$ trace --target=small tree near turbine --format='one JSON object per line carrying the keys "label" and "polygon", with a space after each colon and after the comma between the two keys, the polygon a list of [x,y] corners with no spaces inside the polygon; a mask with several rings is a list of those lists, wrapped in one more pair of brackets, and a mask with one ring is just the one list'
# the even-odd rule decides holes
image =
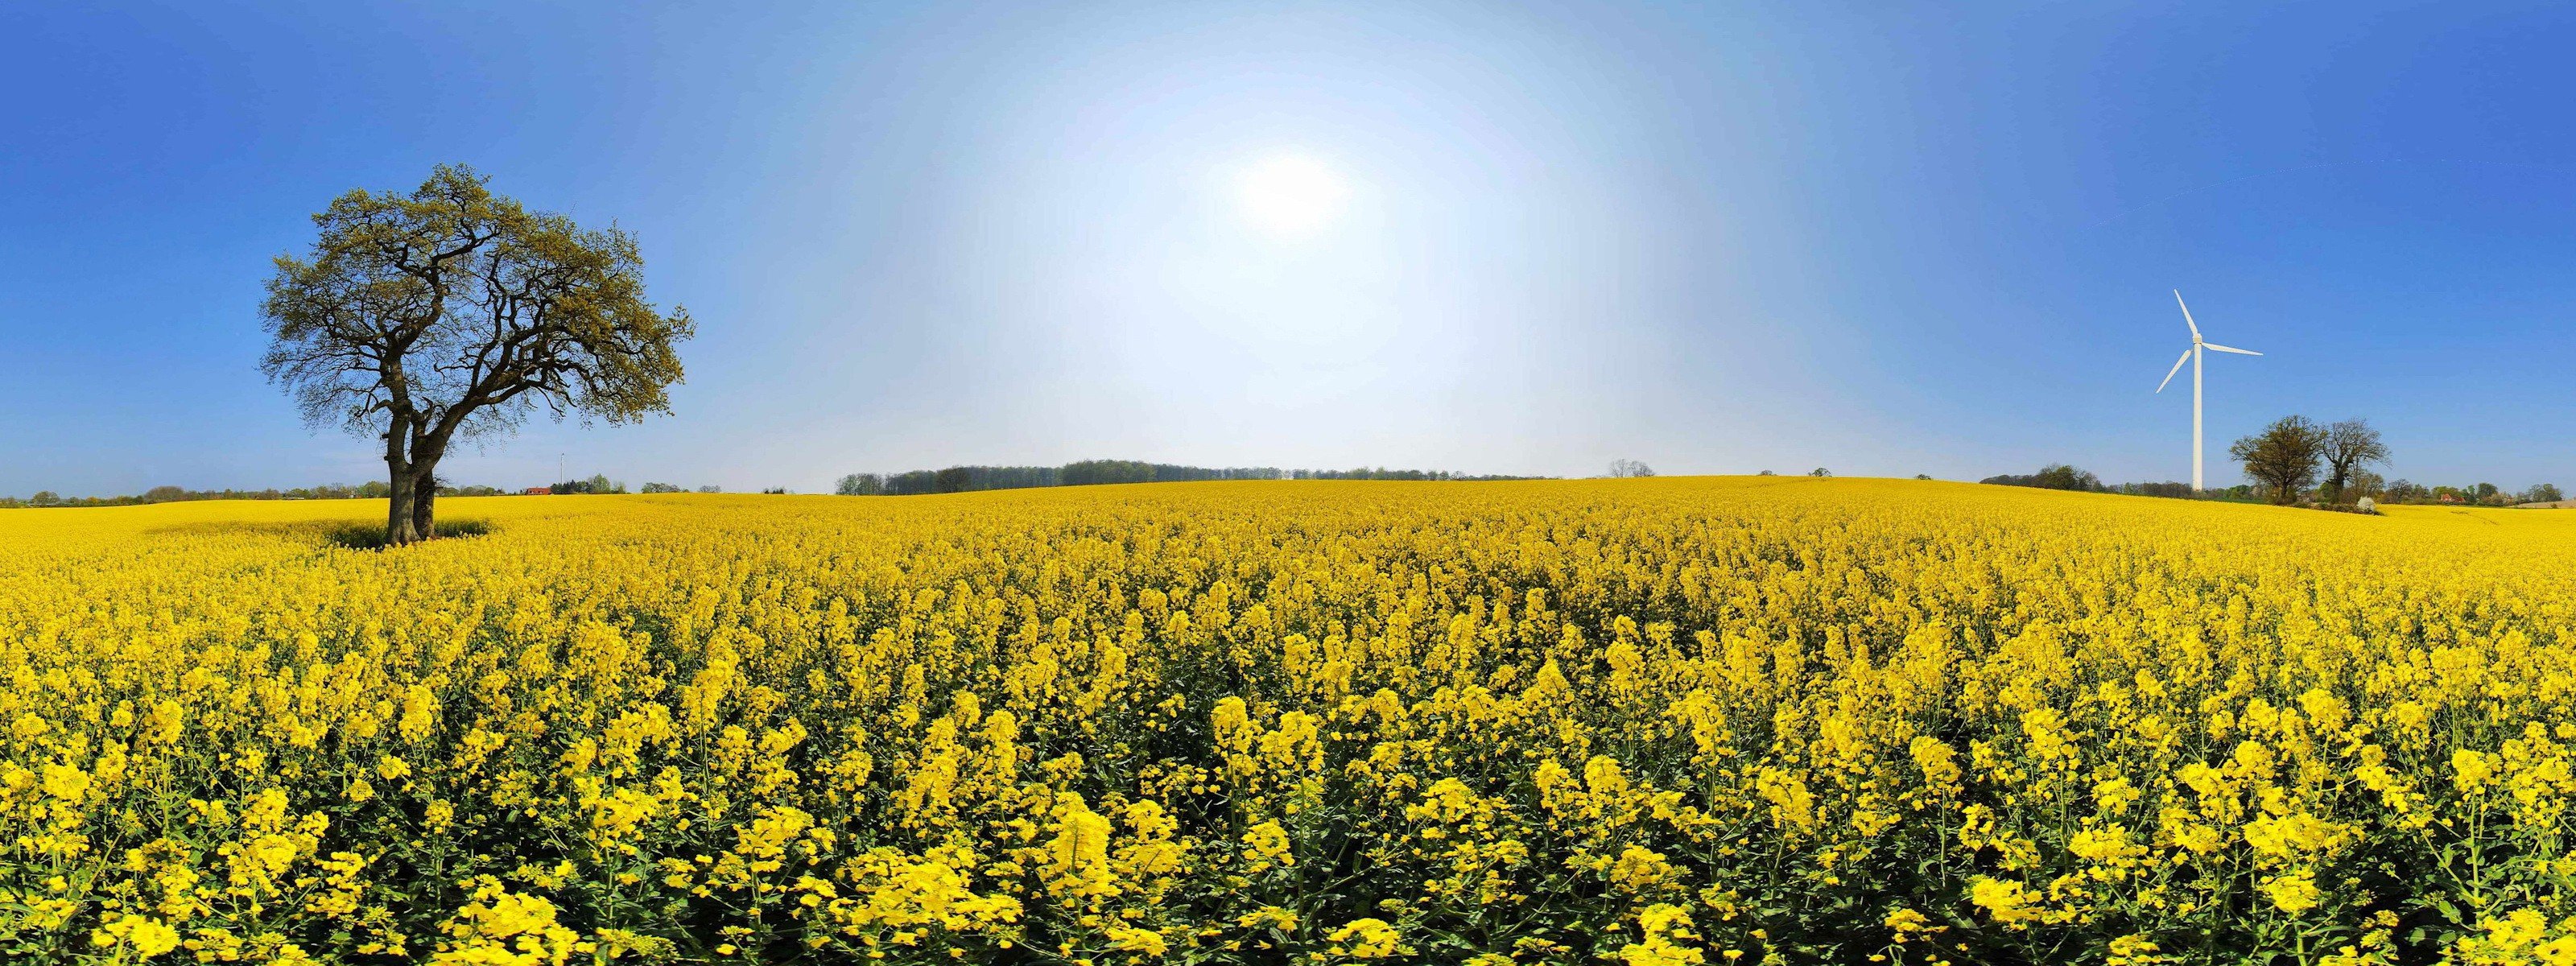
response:
{"label": "small tree near turbine", "polygon": [[2328,504],[2346,503],[2346,491],[2366,467],[2387,462],[2391,455],[2379,432],[2364,420],[2356,418],[2337,422],[2325,428],[2320,456],[2324,462],[2325,478],[2322,495]]}
{"label": "small tree near turbine", "polygon": [[2304,417],[2293,415],[2277,420],[2260,433],[2237,440],[2230,448],[2230,455],[2241,463],[2246,476],[2267,487],[2273,503],[2286,505],[2296,502],[2299,495],[2314,482],[2325,445],[2326,431]]}
{"label": "small tree near turbine", "polygon": [[644,298],[639,248],[632,236],[616,228],[583,229],[563,215],[527,212],[517,201],[488,192],[486,179],[464,165],[442,165],[410,194],[350,191],[313,218],[319,235],[307,257],[278,257],[261,311],[272,342],[262,369],[294,396],[309,426],[333,424],[383,441],[390,491],[386,544],[393,547],[433,536],[437,465],[456,443],[508,434],[540,407],[559,420],[570,413],[619,425],[668,409],[667,387],[683,378],[675,346],[695,333],[684,308],[663,314]]}

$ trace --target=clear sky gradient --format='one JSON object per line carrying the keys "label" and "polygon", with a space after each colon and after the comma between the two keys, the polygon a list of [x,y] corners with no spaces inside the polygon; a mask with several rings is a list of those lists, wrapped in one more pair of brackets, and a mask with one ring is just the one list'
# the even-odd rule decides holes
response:
{"label": "clear sky gradient", "polygon": [[[415,4],[7,4],[0,16],[0,342],[0,494],[357,483],[382,472],[365,440],[305,429],[256,368],[267,260],[311,243],[308,215],[348,188],[408,189],[444,160],[475,164],[503,194],[639,234],[653,297],[700,320],[671,416],[620,429],[545,424],[448,466],[458,482],[521,486],[600,471],[622,480],[817,490],[843,472],[1118,457],[1210,465],[1394,466],[1586,476],[1625,456],[1670,473],[1804,472],[1972,478],[2068,460],[2113,480],[2188,479],[2189,385],[2149,394],[2188,338],[2167,290],[2181,288],[2211,339],[2268,353],[2209,362],[2211,484],[2235,482],[2225,443],[2284,413],[2373,419],[2398,454],[2391,475],[2441,483],[2574,484],[2576,305],[2576,8],[2564,4],[1466,5],[1366,3],[1117,5]],[[1239,198],[1245,178],[1286,158],[1330,174],[1334,214],[1293,232],[1266,225]]]}

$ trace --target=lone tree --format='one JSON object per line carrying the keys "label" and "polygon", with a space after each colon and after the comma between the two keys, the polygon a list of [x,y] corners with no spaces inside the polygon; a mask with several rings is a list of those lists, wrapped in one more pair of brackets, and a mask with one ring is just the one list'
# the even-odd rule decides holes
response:
{"label": "lone tree", "polygon": [[2357,418],[2334,423],[2325,428],[2321,454],[2325,467],[2324,497],[2328,503],[2342,503],[2347,489],[2366,467],[2387,462],[2391,455],[2379,432],[2364,420]]}
{"label": "lone tree", "polygon": [[2238,439],[2230,448],[2230,455],[2242,463],[2246,475],[2269,488],[2273,503],[2291,504],[2314,481],[2325,444],[2326,431],[2304,417],[2293,415],[2278,419],[2259,434]]}
{"label": "lone tree", "polygon": [[560,214],[528,212],[517,201],[488,192],[485,178],[465,165],[442,165],[409,194],[352,190],[312,217],[320,233],[307,258],[280,255],[261,310],[272,344],[262,363],[267,376],[293,394],[308,425],[338,424],[353,434],[381,438],[391,486],[386,542],[397,546],[433,536],[438,464],[456,443],[508,434],[540,407],[557,421],[569,414],[619,425],[668,411],[667,387],[684,375],[674,346],[695,334],[684,308],[663,315],[644,297],[639,250],[633,236],[616,228],[584,229]]}
{"label": "lone tree", "polygon": [[1608,475],[1612,478],[1639,478],[1656,476],[1655,472],[1646,464],[1640,461],[1629,459],[1616,459],[1611,462]]}

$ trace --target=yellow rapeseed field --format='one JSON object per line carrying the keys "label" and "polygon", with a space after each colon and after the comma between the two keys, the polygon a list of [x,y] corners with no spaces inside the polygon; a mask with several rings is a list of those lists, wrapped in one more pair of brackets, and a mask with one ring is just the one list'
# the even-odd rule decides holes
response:
{"label": "yellow rapeseed field", "polygon": [[1934,483],[1798,478],[1495,483],[1214,483],[892,498],[653,496],[443,500],[491,532],[381,554],[334,544],[333,528],[383,512],[381,503],[219,503],[0,514],[0,957],[12,963],[764,962],[1746,964],[2575,961],[2576,513],[2395,508],[2386,517]]}

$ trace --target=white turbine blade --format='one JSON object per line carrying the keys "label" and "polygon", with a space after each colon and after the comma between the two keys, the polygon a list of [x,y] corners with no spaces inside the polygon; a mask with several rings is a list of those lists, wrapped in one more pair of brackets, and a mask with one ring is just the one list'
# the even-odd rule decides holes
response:
{"label": "white turbine blade", "polygon": [[2165,378],[2159,385],[2155,392],[2159,393],[2169,384],[2185,363],[2190,361],[2192,354],[2192,350],[2186,349]]}
{"label": "white turbine blade", "polygon": [[2263,354],[2255,351],[2230,347],[2204,342],[2203,347],[2215,351],[2259,356]]}
{"label": "white turbine blade", "polygon": [[2195,340],[2199,340],[2201,335],[2188,310],[2187,305],[2179,294],[2178,290],[2174,290],[2177,302],[2186,318],[2186,322]]}

